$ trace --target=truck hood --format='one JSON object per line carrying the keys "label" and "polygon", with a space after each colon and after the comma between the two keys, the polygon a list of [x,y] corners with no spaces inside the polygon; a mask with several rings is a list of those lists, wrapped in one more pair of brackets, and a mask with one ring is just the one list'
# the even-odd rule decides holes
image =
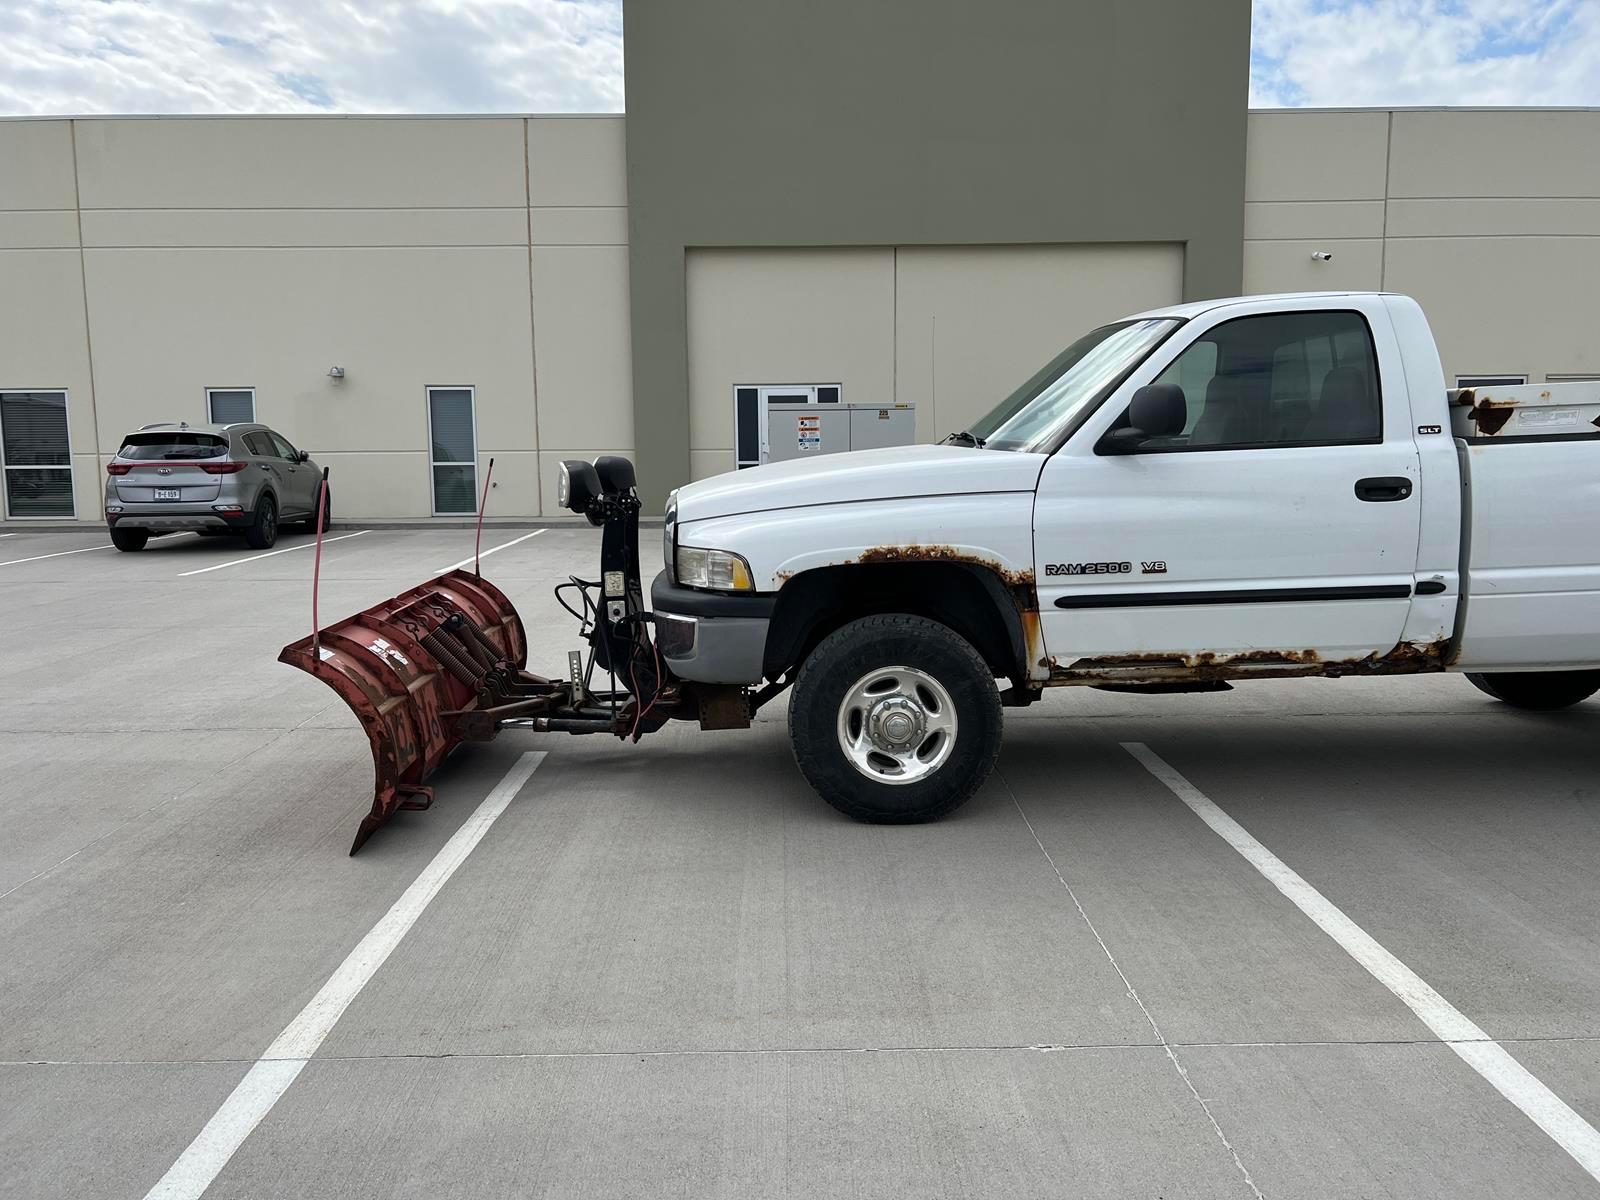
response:
{"label": "truck hood", "polygon": [[839,453],[733,471],[684,486],[677,493],[679,522],[814,505],[909,497],[1033,491],[1047,456],[1037,454],[987,450],[949,445],[920,445]]}

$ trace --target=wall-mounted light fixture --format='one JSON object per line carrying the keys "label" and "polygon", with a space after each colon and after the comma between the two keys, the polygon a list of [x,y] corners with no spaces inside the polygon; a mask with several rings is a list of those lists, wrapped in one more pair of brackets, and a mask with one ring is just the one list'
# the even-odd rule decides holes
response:
{"label": "wall-mounted light fixture", "polygon": [[1331,262],[1333,258],[1332,252],[1322,251],[1321,250],[1312,252],[1311,257],[1314,261],[1321,262]]}
{"label": "wall-mounted light fixture", "polygon": [[327,373],[328,378],[335,380],[342,380],[345,376],[345,368],[341,366],[331,366]]}

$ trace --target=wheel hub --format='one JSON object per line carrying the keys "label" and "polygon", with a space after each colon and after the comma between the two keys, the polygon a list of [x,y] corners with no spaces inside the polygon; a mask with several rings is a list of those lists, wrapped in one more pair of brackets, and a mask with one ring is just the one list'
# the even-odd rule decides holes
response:
{"label": "wheel hub", "polygon": [[921,741],[926,728],[926,717],[920,705],[907,696],[892,696],[875,703],[867,716],[867,728],[873,743],[880,749],[890,753],[907,749]]}
{"label": "wheel hub", "polygon": [[954,746],[958,726],[953,699],[946,687],[932,675],[915,667],[896,665],[876,668],[861,677],[844,694],[838,714],[837,730],[841,751],[858,772],[875,782],[895,785],[913,783],[937,772],[949,758]]}

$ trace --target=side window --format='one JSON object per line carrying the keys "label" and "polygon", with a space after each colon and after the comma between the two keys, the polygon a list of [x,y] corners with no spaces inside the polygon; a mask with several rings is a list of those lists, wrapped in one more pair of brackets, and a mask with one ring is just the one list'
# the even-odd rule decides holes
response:
{"label": "side window", "polygon": [[1220,325],[1182,352],[1155,382],[1180,386],[1188,409],[1185,428],[1178,434],[1142,442],[1140,451],[1216,450],[1381,441],[1381,404],[1374,347],[1364,319],[1354,311],[1270,314],[1240,318]]}
{"label": "side window", "polygon": [[269,436],[275,452],[280,457],[292,462],[297,461],[298,455],[294,448],[284,439],[275,433],[271,433]]}
{"label": "side window", "polygon": [[257,457],[277,457],[275,450],[270,444],[265,434],[261,432],[252,432],[243,435],[243,444],[250,455]]}

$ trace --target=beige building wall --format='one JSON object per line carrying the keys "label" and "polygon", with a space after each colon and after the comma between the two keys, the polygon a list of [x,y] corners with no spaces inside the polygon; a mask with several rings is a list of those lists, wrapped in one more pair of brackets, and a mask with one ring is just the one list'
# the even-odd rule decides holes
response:
{"label": "beige building wall", "polygon": [[[1449,376],[1513,374],[1541,383],[1552,376],[1600,375],[1600,344],[1591,282],[1600,268],[1600,110],[1449,110],[1254,112],[1249,116],[1244,278],[1248,292],[1353,288],[1397,291],[1415,296],[1427,313]],[[1334,254],[1327,264],[1311,259],[1318,249]]]}
{"label": "beige building wall", "polygon": [[[160,420],[204,421],[206,387],[255,387],[258,415],[329,465],[341,520],[429,520],[432,509],[425,390],[429,384],[475,388],[479,461],[497,457],[491,520],[554,516],[558,459],[634,452],[624,132],[622,117],[296,118],[0,120],[0,389],[66,390],[78,521],[99,522],[104,464],[129,429]],[[1249,291],[1385,288],[1415,294],[1427,310],[1450,374],[1600,375],[1591,280],[1600,276],[1600,110],[1255,111],[1249,118],[1243,279]],[[916,403],[919,439],[934,440],[966,425],[1080,331],[1114,316],[1179,298],[1183,248],[1147,245],[692,250],[688,255],[690,434],[695,478],[732,466],[734,383],[842,383],[846,401]]]}
{"label": "beige building wall", "polygon": [[917,439],[929,443],[970,425],[1081,333],[1126,313],[1180,300],[1184,259],[1181,245],[1155,244],[1131,246],[984,246],[783,249],[702,249],[690,251],[687,266],[692,472],[699,479],[734,467],[734,388],[739,385],[840,384],[846,404],[914,403]]}
{"label": "beige building wall", "polygon": [[496,457],[490,519],[520,519],[554,513],[554,462],[575,454],[633,451],[627,312],[626,199],[621,118],[508,118],[150,119],[0,122],[0,189],[0,388],[68,388],[78,519],[98,522],[104,465],[129,429],[162,420],[205,421],[207,387],[254,387],[257,416],[327,465],[340,520],[428,520],[433,512],[426,395],[428,385],[473,387],[479,467]]}

